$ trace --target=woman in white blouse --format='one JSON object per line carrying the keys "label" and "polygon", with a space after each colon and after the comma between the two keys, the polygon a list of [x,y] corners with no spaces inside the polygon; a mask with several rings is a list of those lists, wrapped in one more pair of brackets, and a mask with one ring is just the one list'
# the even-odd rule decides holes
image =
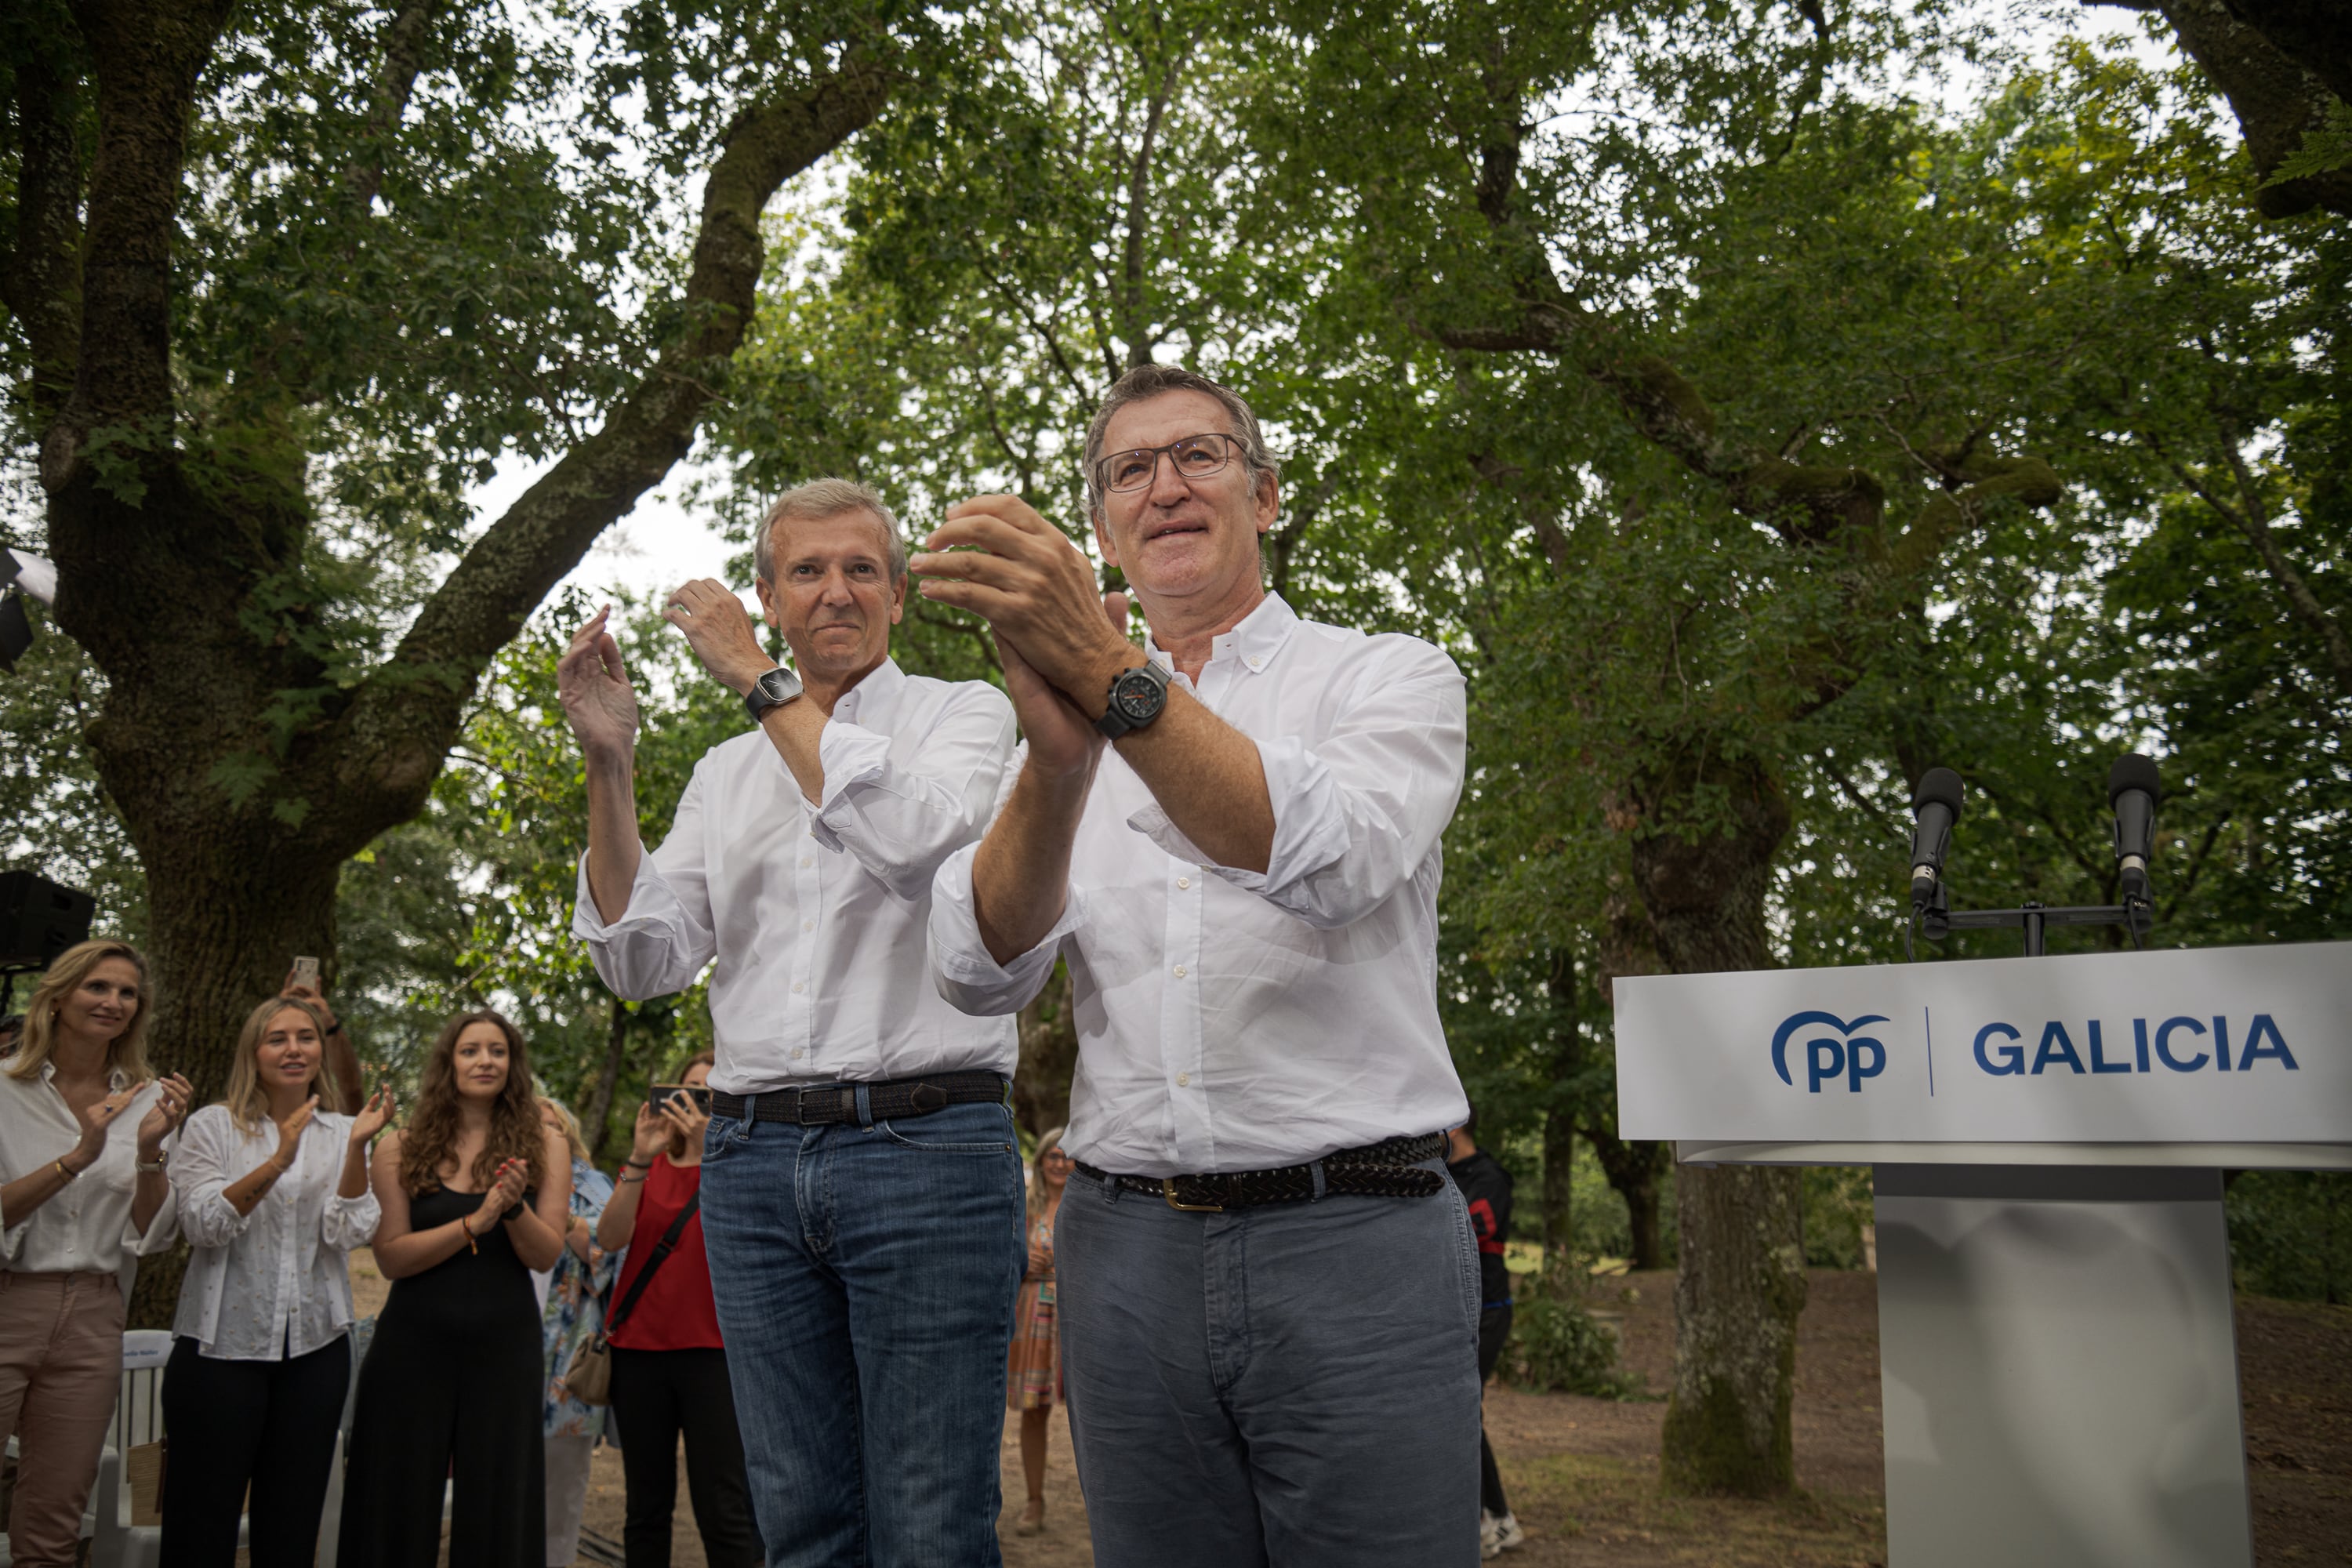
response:
{"label": "woman in white blouse", "polygon": [[262,1004],[244,1024],[224,1100],[191,1116],[171,1160],[171,1175],[193,1256],[182,1286],[163,1397],[172,1451],[166,1472],[161,1560],[166,1568],[225,1568],[236,1557],[240,1505],[247,1514],[251,1568],[294,1568],[313,1562],[340,1419],[350,1382],[352,1310],[347,1254],[373,1238],[380,1210],[369,1185],[368,1142],[391,1119],[391,1093],[381,1087],[353,1118],[320,1107],[341,1101],[325,1051],[335,1023],[308,996],[288,994]]}
{"label": "woman in white blouse", "polygon": [[22,1568],[63,1568],[75,1561],[81,1520],[116,1402],[124,1322],[123,1265],[172,1245],[177,1214],[164,1175],[163,1142],[189,1102],[190,1088],[181,1077],[157,1081],[145,1062],[145,1038],[152,1007],[144,959],[125,942],[100,940],[77,944],[55,960],[32,995],[19,1047],[0,1068],[0,1445],[15,1434],[21,1454],[8,1530],[11,1553]]}

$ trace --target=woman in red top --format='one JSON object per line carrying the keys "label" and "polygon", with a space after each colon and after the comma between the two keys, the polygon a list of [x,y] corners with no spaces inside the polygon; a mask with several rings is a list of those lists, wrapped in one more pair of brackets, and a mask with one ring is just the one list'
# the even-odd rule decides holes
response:
{"label": "woman in red top", "polygon": [[[710,1568],[751,1568],[766,1556],[753,1523],[742,1448],[713,1300],[699,1213],[688,1215],[672,1248],[617,1328],[610,1330],[612,1411],[622,1449],[625,1491],[624,1542],[626,1568],[667,1568],[670,1560],[678,1443],[683,1435],[695,1518]],[[658,1107],[639,1107],[630,1157],[598,1222],[596,1242],[607,1250],[628,1249],[610,1300],[614,1317],[679,1215],[698,1201],[707,1112],[682,1092]],[[695,1088],[706,1082],[713,1059],[707,1052],[689,1062],[679,1081]]]}

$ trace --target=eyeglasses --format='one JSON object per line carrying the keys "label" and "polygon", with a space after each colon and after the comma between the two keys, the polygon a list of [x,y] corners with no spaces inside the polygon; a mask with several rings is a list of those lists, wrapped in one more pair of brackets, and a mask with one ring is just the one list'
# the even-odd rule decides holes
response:
{"label": "eyeglasses", "polygon": [[1168,453],[1178,475],[1188,480],[1210,478],[1224,469],[1240,448],[1239,438],[1220,432],[1186,437],[1165,446],[1105,454],[1095,465],[1095,478],[1097,489],[1111,493],[1129,493],[1148,488],[1155,481],[1160,456]]}

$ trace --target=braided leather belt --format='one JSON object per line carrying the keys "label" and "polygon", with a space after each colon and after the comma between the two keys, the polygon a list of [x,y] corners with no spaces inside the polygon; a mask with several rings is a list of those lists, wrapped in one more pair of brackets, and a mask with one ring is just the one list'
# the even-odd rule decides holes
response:
{"label": "braided leather belt", "polygon": [[1446,1179],[1441,1173],[1420,1168],[1423,1163],[1436,1157],[1445,1146],[1443,1133],[1396,1137],[1363,1148],[1338,1151],[1318,1161],[1295,1166],[1247,1172],[1175,1175],[1165,1179],[1108,1173],[1082,1162],[1074,1162],[1076,1170],[1087,1176],[1145,1195],[1162,1198],[1171,1208],[1188,1212],[1221,1212],[1226,1209],[1290,1202],[1310,1202],[1326,1195],[1427,1197],[1442,1190]]}
{"label": "braided leather belt", "polygon": [[868,1111],[873,1121],[902,1120],[927,1115],[956,1103],[1004,1102],[1009,1080],[985,1069],[933,1074],[920,1079],[789,1087],[746,1097],[715,1090],[710,1098],[713,1114],[743,1121],[746,1103],[751,1104],[753,1121],[804,1125],[854,1122],[858,1120],[857,1093],[861,1087],[866,1090]]}

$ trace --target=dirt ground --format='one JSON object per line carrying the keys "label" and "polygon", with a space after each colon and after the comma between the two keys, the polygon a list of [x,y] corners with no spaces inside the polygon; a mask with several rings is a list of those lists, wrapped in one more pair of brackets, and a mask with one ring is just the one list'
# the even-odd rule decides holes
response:
{"label": "dirt ground", "polygon": [[[1619,1568],[1880,1568],[1886,1563],[1874,1274],[1815,1269],[1800,1330],[1794,1435],[1800,1495],[1776,1503],[1664,1499],[1654,1483],[1664,1404],[1659,1399],[1624,1403],[1490,1387],[1486,1425],[1528,1544],[1502,1560],[1515,1568],[1600,1564]],[[2237,1325],[2258,1564],[2352,1564],[2352,1309],[2241,1298]],[[1013,1533],[1024,1492],[1017,1448],[1017,1419],[1008,1418],[1002,1452],[1006,1508],[999,1526],[1007,1568],[1090,1568],[1092,1558],[1065,1417],[1056,1411],[1049,1447],[1046,1530],[1034,1538]],[[1595,1283],[1591,1306],[1620,1315],[1624,1362],[1661,1395],[1669,1384],[1673,1345],[1672,1273],[1637,1274]],[[617,1542],[624,1507],[618,1454],[601,1449],[593,1465],[586,1528]],[[706,1568],[681,1479],[675,1564]],[[379,1306],[384,1288],[361,1253],[354,1257],[354,1294],[362,1315]]]}

